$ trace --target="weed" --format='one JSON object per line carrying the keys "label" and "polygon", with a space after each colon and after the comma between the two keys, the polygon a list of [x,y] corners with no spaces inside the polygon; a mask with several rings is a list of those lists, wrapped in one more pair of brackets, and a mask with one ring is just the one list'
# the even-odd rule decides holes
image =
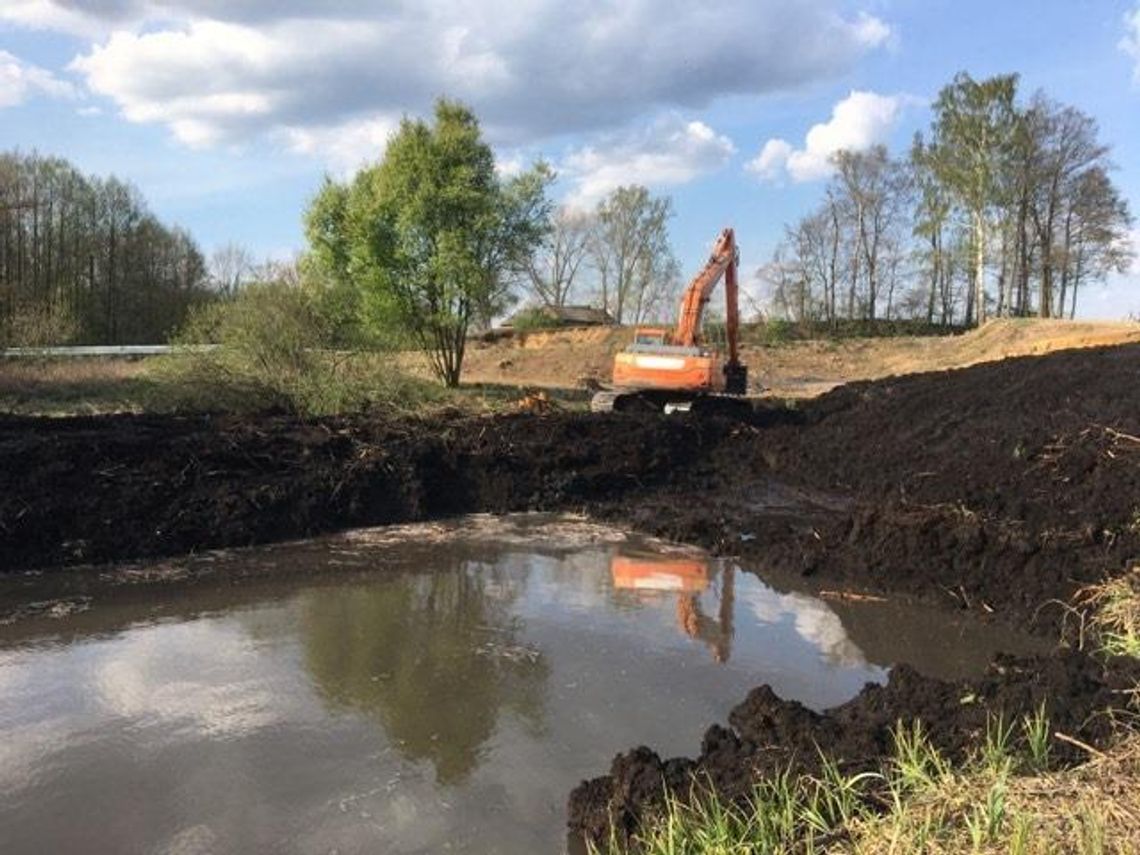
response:
{"label": "weed", "polygon": [[920,721],[916,719],[908,727],[900,720],[892,732],[894,740],[894,756],[892,761],[897,779],[904,790],[915,790],[931,787],[949,774],[949,768],[944,758],[928,741]]}
{"label": "weed", "polygon": [[1008,770],[1011,762],[1010,749],[1011,739],[1014,727],[1012,723],[1006,725],[1003,717],[1000,713],[995,716],[987,716],[986,732],[982,752],[983,763],[988,770],[995,774],[1002,774]]}
{"label": "weed", "polygon": [[1045,702],[1043,700],[1039,707],[1031,714],[1024,715],[1021,723],[1022,731],[1026,741],[1028,752],[1030,769],[1036,772],[1043,772],[1048,767],[1050,750],[1050,723],[1047,715]]}

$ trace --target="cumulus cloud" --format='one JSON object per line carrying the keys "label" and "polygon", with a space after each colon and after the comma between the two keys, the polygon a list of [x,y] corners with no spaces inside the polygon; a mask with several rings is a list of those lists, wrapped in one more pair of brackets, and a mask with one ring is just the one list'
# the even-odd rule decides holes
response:
{"label": "cumulus cloud", "polygon": [[475,5],[454,0],[424,0],[418,4],[305,3],[300,0],[93,0],[14,0],[0,7],[0,21],[80,32],[102,27],[103,34],[71,64],[93,91],[107,98],[131,121],[163,124],[182,142],[205,145],[297,131],[319,134],[365,117],[425,113],[440,92],[473,104],[494,142],[515,147],[562,134],[619,127],[662,110],[699,109],[721,96],[765,93],[840,74],[891,38],[890,25],[870,14],[846,14],[842,0],[727,0],[714,16],[698,5],[672,0],[658,4],[615,4],[602,0],[571,4],[553,0],[531,0],[524,15],[512,0],[491,0]]}
{"label": "cumulus cloud", "polygon": [[75,93],[74,88],[68,83],[57,78],[46,70],[30,64],[4,50],[0,50],[0,108],[16,106],[36,95],[46,95],[52,97],[72,97]]}
{"label": "cumulus cloud", "polygon": [[798,148],[781,138],[769,139],[755,158],[746,165],[746,169],[764,180],[778,180],[786,175],[796,182],[812,181],[829,176],[832,171],[831,156],[841,149],[864,150],[885,141],[895,126],[903,109],[919,99],[904,95],[882,95],[868,91],[854,91],[836,104],[828,121],[814,125],[807,133],[802,147]]}
{"label": "cumulus cloud", "polygon": [[376,116],[367,118],[351,119],[339,125],[319,128],[305,127],[293,127],[284,131],[289,148],[297,153],[315,156],[326,162],[339,174],[348,175],[365,164],[378,160],[382,155],[389,139],[399,126],[399,119],[388,116]]}
{"label": "cumulus cloud", "polygon": [[591,207],[612,190],[622,185],[643,184],[652,187],[676,186],[723,167],[736,150],[731,140],[699,121],[687,121],[672,113],[653,123],[640,132],[612,137],[602,142],[572,151],[560,164],[559,172],[573,184],[566,203],[577,208]]}
{"label": "cumulus cloud", "polygon": [[1128,13],[1124,17],[1125,34],[1118,43],[1119,49],[1129,56],[1133,62],[1133,72],[1132,79],[1134,84],[1140,85],[1140,2],[1135,9]]}

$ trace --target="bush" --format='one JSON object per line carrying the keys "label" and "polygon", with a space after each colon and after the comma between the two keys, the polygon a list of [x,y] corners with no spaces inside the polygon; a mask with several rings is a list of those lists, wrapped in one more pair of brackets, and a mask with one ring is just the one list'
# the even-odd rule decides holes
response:
{"label": "bush", "polygon": [[521,333],[554,329],[560,328],[562,325],[559,319],[542,307],[534,307],[521,310],[511,318],[511,325],[514,330]]}
{"label": "bush", "polygon": [[374,403],[402,409],[420,406],[439,395],[429,384],[406,377],[391,365],[391,360],[329,349],[337,327],[324,313],[314,294],[294,286],[272,283],[248,286],[232,301],[216,302],[196,309],[175,339],[176,352],[156,365],[155,375],[161,382],[159,404],[180,409],[243,411],[282,409],[305,415],[320,415],[363,409]]}
{"label": "bush", "polygon": [[27,347],[32,348],[65,345],[72,341],[78,333],[78,325],[73,314],[68,308],[47,302],[37,302],[17,305],[7,324],[0,328],[0,346],[11,347]]}

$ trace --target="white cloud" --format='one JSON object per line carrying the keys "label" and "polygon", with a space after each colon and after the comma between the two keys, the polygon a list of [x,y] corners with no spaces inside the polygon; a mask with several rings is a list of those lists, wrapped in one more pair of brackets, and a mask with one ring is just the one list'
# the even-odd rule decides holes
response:
{"label": "white cloud", "polygon": [[832,173],[831,157],[840,149],[865,150],[876,144],[885,142],[905,106],[919,100],[905,95],[887,96],[868,91],[853,91],[834,106],[829,121],[815,125],[807,132],[802,148],[796,148],[785,140],[778,138],[769,139],[756,157],[745,168],[763,180],[775,180],[787,174],[796,182],[811,181],[826,177]]}
{"label": "white cloud", "polygon": [[1140,85],[1140,2],[1135,9],[1124,16],[1125,34],[1118,43],[1118,48],[1131,58],[1133,62],[1133,72],[1132,79],[1134,84]]}
{"label": "white cloud", "polygon": [[71,84],[57,78],[48,71],[28,63],[6,51],[0,49],[0,108],[15,106],[20,104],[37,94],[53,97],[74,97],[75,91]]}
{"label": "white cloud", "polygon": [[80,5],[71,0],[16,0],[0,7],[0,21],[80,32],[102,27],[105,34],[71,64],[93,91],[111,100],[129,121],[164,124],[181,141],[198,146],[245,140],[261,135],[315,134],[369,117],[425,113],[441,92],[470,102],[484,120],[490,138],[498,145],[521,146],[562,134],[613,128],[662,111],[700,109],[723,95],[752,95],[786,89],[840,74],[891,39],[890,25],[868,14],[844,14],[842,0],[727,0],[715,16],[695,4],[680,2],[614,4],[606,0],[567,4],[558,0],[530,0],[524,14],[512,0],[485,0],[477,5],[453,0],[425,0],[416,4],[305,3],[300,0],[98,0]]}
{"label": "white cloud", "polygon": [[876,48],[890,43],[894,35],[892,28],[881,20],[865,12],[860,12],[855,24],[855,35],[860,42],[869,48]]}
{"label": "white cloud", "polygon": [[570,153],[561,164],[559,172],[574,185],[566,203],[577,208],[591,207],[612,190],[622,185],[643,184],[652,187],[663,187],[680,185],[725,166],[736,150],[731,140],[699,121],[685,121],[673,113],[655,122],[640,132],[612,138],[597,145],[586,146]]}
{"label": "white cloud", "polygon": [[90,15],[70,3],[60,2],[56,0],[6,0],[0,7],[0,22],[6,22],[33,29],[57,31],[77,35],[92,36],[104,31],[104,27],[97,16]]}
{"label": "white cloud", "polygon": [[393,117],[376,116],[368,118],[354,119],[338,125],[323,128],[309,127],[288,128],[284,132],[290,149],[298,153],[317,157],[327,163],[337,172],[348,176],[363,165],[380,159],[391,136],[399,128],[399,120]]}

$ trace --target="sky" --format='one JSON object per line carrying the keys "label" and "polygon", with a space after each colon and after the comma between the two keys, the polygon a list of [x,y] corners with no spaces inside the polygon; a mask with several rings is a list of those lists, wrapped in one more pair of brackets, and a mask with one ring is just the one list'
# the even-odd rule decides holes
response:
{"label": "sky", "polygon": [[[723,0],[713,3],[673,0],[323,0],[0,0],[0,149],[63,156],[84,171],[133,181],[162,220],[188,228],[206,252],[235,241],[260,257],[287,258],[304,248],[301,213],[327,173],[341,179],[382,154],[385,141],[402,116],[427,116],[440,94],[463,100],[475,108],[504,175],[543,157],[559,172],[554,195],[567,204],[588,206],[617,186],[637,182],[674,198],[673,242],[685,271],[696,270],[722,227],[735,226],[746,272],[765,262],[788,224],[809,211],[821,199],[831,151],[883,143],[899,154],[930,121],[929,102],[960,69],[978,77],[1017,71],[1023,98],[1039,89],[1094,116],[1117,167],[1114,178],[1134,212],[1140,213],[1140,0]],[[1140,261],[1128,273],[1084,294],[1077,314],[1090,318],[1140,317]]]}

